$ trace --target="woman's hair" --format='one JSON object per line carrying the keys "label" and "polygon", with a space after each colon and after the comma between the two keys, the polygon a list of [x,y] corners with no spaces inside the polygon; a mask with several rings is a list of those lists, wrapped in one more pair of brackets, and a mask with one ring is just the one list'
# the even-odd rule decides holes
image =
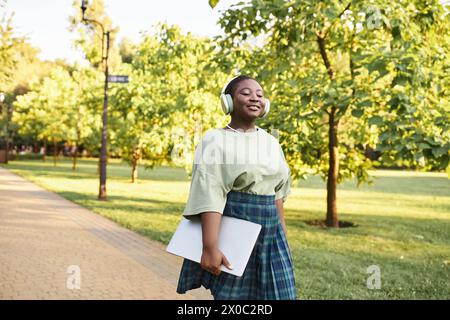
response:
{"label": "woman's hair", "polygon": [[227,94],[231,94],[229,95],[233,96],[236,88],[237,84],[241,82],[241,81],[248,80],[248,79],[256,81],[254,78],[245,75],[241,75],[235,78],[231,81],[229,83],[225,89],[224,93]]}

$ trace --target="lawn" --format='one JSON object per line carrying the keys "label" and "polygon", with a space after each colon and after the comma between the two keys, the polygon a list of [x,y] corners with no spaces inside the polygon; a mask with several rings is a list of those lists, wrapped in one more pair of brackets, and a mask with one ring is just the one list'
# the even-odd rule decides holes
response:
{"label": "lawn", "polygon": [[[354,222],[357,226],[336,230],[314,226],[309,222],[325,218],[326,204],[325,184],[319,177],[312,177],[295,187],[285,203],[285,212],[288,228],[288,238],[293,256],[299,299],[450,299],[450,182],[445,173],[425,173],[406,171],[377,170],[370,173],[375,179],[375,185],[356,187],[355,182],[348,182],[338,186],[338,209],[341,220]],[[97,161],[90,159],[80,160],[77,171],[72,172],[70,160],[61,160],[56,168],[50,158],[47,163],[37,160],[12,161],[5,167],[47,189],[52,191],[145,236],[167,244],[180,219],[189,190],[189,178],[181,168],[160,167],[150,171],[139,168],[139,182],[133,185],[129,182],[130,170],[128,164],[112,159],[109,164],[107,188],[109,200],[105,202],[97,201],[98,179],[96,172]],[[367,268],[372,265],[379,266],[381,273],[381,289],[371,289],[367,288]]]}

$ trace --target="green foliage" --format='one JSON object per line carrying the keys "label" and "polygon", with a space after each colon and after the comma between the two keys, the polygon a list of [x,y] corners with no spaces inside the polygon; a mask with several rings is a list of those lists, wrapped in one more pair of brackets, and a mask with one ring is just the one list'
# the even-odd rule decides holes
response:
{"label": "green foliage", "polygon": [[57,67],[52,70],[51,74],[40,81],[36,79],[30,85],[30,90],[27,94],[19,96],[14,104],[14,110],[13,121],[19,125],[19,132],[22,134],[35,136],[38,140],[47,139],[53,141],[61,141],[73,139],[74,133],[69,123],[73,118],[73,112],[75,105],[76,98],[74,85],[69,73],[61,67]]}
{"label": "green foliage", "polygon": [[[103,32],[110,32],[109,66],[113,69],[119,66],[121,62],[121,57],[119,52],[119,48],[115,45],[117,35],[119,31],[119,27],[114,27],[111,19],[106,12],[104,2],[103,0],[96,0],[90,1],[85,14],[85,18],[98,21],[98,23],[90,22],[83,24],[82,19],[82,12],[80,8],[81,1],[77,0],[74,0],[72,5],[74,14],[69,18],[70,26],[69,30],[73,32],[77,32],[77,37],[75,40],[75,46],[81,49],[84,53],[86,58],[95,68],[103,68],[102,58],[106,53],[106,38],[102,44],[103,38]],[[103,24],[103,29],[99,24]]]}
{"label": "green foliage", "polygon": [[[117,149],[121,157],[132,163],[137,159],[146,158],[148,167],[165,162],[185,166],[188,171],[192,163],[195,129],[201,127],[202,131],[216,126],[224,119],[216,116],[219,104],[218,95],[220,85],[224,80],[224,75],[214,69],[208,67],[212,59],[212,43],[209,39],[195,37],[191,34],[183,35],[178,27],[159,23],[152,32],[144,34],[142,41],[135,49],[131,64],[126,66],[125,73],[130,74],[131,81],[126,85],[117,85],[113,90],[114,117],[118,120],[115,132]],[[178,162],[173,160],[184,157],[186,161]]]}
{"label": "green foliage", "polygon": [[[339,182],[356,177],[359,183],[369,181],[368,169],[377,164],[442,170],[449,166],[449,69],[449,19],[437,1],[410,1],[400,4],[384,0],[371,1],[370,5],[362,1],[254,1],[240,2],[223,12],[220,22],[227,36],[214,39],[201,38],[182,33],[178,27],[161,24],[144,34],[140,42],[135,44],[125,39],[117,48],[114,38],[118,30],[106,14],[103,1],[91,1],[85,16],[104,23],[106,30],[112,29],[110,73],[130,75],[130,84],[110,84],[109,156],[120,156],[132,163],[136,157],[149,160],[148,167],[163,163],[182,165],[189,171],[194,147],[199,137],[196,133],[224,125],[228,117],[220,116],[218,95],[223,84],[236,73],[246,73],[259,79],[272,103],[272,113],[258,124],[269,129],[277,129],[294,178],[303,178],[316,173],[326,179],[328,166],[329,114],[336,109],[340,160]],[[103,95],[103,74],[100,68],[90,70],[60,62],[52,64],[40,62],[35,49],[20,39],[14,40],[10,20],[4,18],[1,31],[3,44],[16,40],[16,46],[2,45],[0,76],[11,80],[3,82],[10,103],[19,95],[14,119],[21,133],[41,139],[52,138],[82,145],[94,152],[99,149]],[[82,26],[79,1],[73,1],[74,15],[70,18],[71,30],[80,34],[76,41],[94,67],[101,67],[101,30],[97,25]],[[371,162],[364,155],[368,147],[381,152],[379,162]],[[318,38],[324,39],[327,67]],[[210,1],[210,6],[214,8],[219,1]]]}
{"label": "green foliage", "polygon": [[76,95],[76,99],[71,109],[72,113],[69,122],[69,126],[73,132],[67,142],[72,144],[83,145],[83,147],[96,153],[100,150],[101,132],[102,123],[101,120],[103,100],[103,95],[104,77],[102,73],[94,69],[75,65],[74,69],[71,75]]}
{"label": "green foliage", "polygon": [[10,83],[14,70],[18,62],[18,57],[16,56],[16,52],[25,39],[19,38],[15,36],[12,24],[13,14],[8,17],[5,13],[0,19],[0,91],[3,92],[8,89],[6,85]]}
{"label": "green foliage", "polygon": [[[226,34],[219,43],[226,55],[259,40],[261,46],[253,46],[251,54],[236,63],[242,72],[258,76],[272,102],[273,111],[263,124],[277,129],[294,177],[305,177],[309,173],[320,173],[325,180],[328,173],[328,117],[334,108],[339,129],[338,134],[340,160],[339,182],[356,176],[359,182],[369,181],[367,170],[374,164],[364,157],[366,146],[382,151],[381,163],[425,169],[445,169],[449,162],[449,110],[448,71],[450,36],[449,15],[445,15],[441,4],[437,1],[408,1],[403,4],[380,0],[369,3],[362,1],[254,1],[240,2],[223,13],[220,23]],[[329,67],[325,64],[323,53],[328,57]],[[324,52],[319,45],[319,39],[323,40]]]}
{"label": "green foliage", "polygon": [[220,0],[209,0],[209,5],[210,3],[211,8],[213,8],[217,5]]}
{"label": "green foliage", "polygon": [[119,47],[119,52],[122,59],[122,62],[125,63],[131,64],[134,56],[136,52],[136,45],[129,40],[128,38],[125,38],[120,42]]}

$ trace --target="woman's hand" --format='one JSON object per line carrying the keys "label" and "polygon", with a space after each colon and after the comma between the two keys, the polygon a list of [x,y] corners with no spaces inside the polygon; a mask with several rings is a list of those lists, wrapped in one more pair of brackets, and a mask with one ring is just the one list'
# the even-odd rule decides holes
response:
{"label": "woman's hand", "polygon": [[201,260],[201,267],[207,271],[217,276],[219,275],[221,271],[220,268],[223,263],[229,270],[233,269],[231,265],[223,253],[216,247],[204,247],[203,250]]}
{"label": "woman's hand", "polygon": [[220,268],[223,263],[228,269],[232,269],[232,267],[228,260],[218,248],[218,238],[221,220],[222,215],[217,212],[205,212],[201,214],[202,228],[202,232],[203,250],[201,260],[201,267],[207,271],[215,275],[219,275],[221,271]]}

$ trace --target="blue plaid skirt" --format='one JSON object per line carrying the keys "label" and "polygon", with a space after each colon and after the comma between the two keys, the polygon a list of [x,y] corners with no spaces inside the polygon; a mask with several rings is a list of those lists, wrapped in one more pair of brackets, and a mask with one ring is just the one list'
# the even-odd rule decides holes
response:
{"label": "blue plaid skirt", "polygon": [[184,258],[176,292],[182,294],[189,290],[198,288],[202,286],[210,290],[215,300],[230,300],[234,299],[245,300],[287,300],[296,299],[296,290],[291,253],[281,223],[275,203],[275,195],[257,195],[248,193],[231,191],[228,195],[223,215],[229,216],[261,224],[262,228],[243,275],[239,277],[222,271],[218,277],[201,268],[200,264]]}

